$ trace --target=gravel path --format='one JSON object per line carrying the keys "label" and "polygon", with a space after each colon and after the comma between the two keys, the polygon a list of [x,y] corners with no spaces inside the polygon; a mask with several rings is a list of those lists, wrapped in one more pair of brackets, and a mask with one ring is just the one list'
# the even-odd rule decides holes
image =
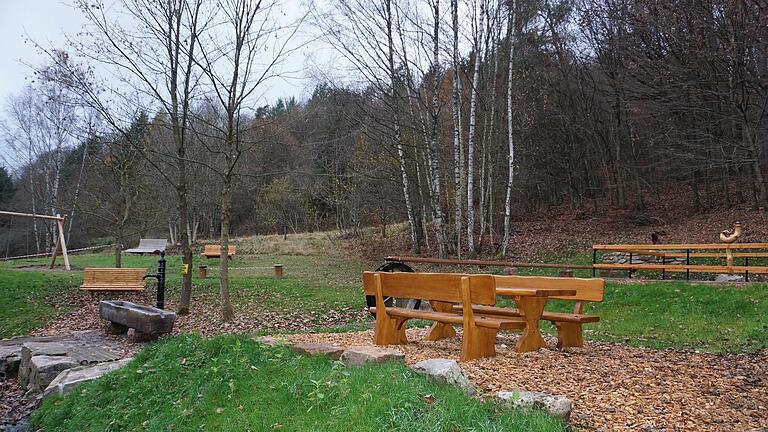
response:
{"label": "gravel path", "polygon": [[[571,424],[582,430],[622,431],[655,430],[678,431],[739,431],[766,430],[768,424],[768,351],[741,355],[716,355],[693,352],[636,348],[613,344],[587,343],[584,348],[565,351],[543,349],[538,352],[519,354],[513,350],[518,336],[511,334],[499,334],[496,357],[461,363],[462,368],[476,386],[489,393],[516,388],[565,395],[574,402]],[[459,359],[460,338],[433,342],[423,340],[425,329],[408,329],[409,345],[401,347],[409,364],[425,359],[438,357]],[[326,334],[303,334],[287,336],[293,342],[319,342],[347,346],[372,344],[373,331],[356,333]],[[554,346],[556,340],[549,338],[549,346]]]}

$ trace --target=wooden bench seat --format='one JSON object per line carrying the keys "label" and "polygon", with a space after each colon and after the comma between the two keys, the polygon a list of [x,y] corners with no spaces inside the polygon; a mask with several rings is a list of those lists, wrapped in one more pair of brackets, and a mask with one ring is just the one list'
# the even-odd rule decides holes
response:
{"label": "wooden bench seat", "polygon": [[141,268],[85,268],[83,276],[83,284],[79,287],[83,290],[92,291],[139,291],[145,289],[145,283],[143,277],[147,273],[147,269]]}
{"label": "wooden bench seat", "polygon": [[[506,288],[531,288],[572,289],[576,291],[576,295],[568,296],[551,296],[550,299],[572,300],[576,302],[572,313],[543,311],[540,319],[552,322],[558,330],[558,348],[583,346],[582,324],[598,322],[600,318],[595,315],[583,314],[583,302],[599,302],[603,300],[605,283],[603,279],[589,278],[568,278],[521,276],[494,276],[498,292]],[[506,308],[475,304],[472,309],[482,316],[503,318],[520,317],[520,311],[515,308]],[[458,313],[463,313],[462,307],[457,305],[453,310]]]}
{"label": "wooden bench seat", "polygon": [[[489,275],[475,275],[432,273],[409,273],[363,272],[363,282],[365,294],[376,296],[376,306],[368,309],[376,315],[374,345],[397,345],[408,344],[404,326],[409,319],[422,319],[448,325],[433,325],[426,337],[427,340],[437,340],[456,335],[451,325],[463,325],[462,346],[460,360],[465,361],[495,355],[495,343],[497,331],[504,329],[520,329],[525,327],[525,322],[517,317],[496,317],[476,316],[470,304],[494,306],[496,297],[493,277]],[[434,311],[425,311],[385,306],[385,297],[412,298],[430,301]],[[460,304],[466,306],[460,314],[450,310],[453,304]]]}
{"label": "wooden bench seat", "polygon": [[[201,256],[208,258],[217,258],[221,256],[221,245],[205,245]],[[234,245],[228,245],[228,253],[227,255],[229,259],[236,254],[237,247]]]}
{"label": "wooden bench seat", "polygon": [[[413,319],[417,319],[441,322],[448,324],[459,325],[463,324],[463,316],[458,314],[450,313],[409,309],[392,307],[388,307],[385,311],[390,315]],[[521,320],[498,319],[498,318],[483,316],[475,316],[475,322],[478,327],[493,328],[499,330],[523,329],[525,326],[525,322]],[[368,310],[375,315],[376,307],[373,307]],[[460,308],[462,306],[456,305]]]}

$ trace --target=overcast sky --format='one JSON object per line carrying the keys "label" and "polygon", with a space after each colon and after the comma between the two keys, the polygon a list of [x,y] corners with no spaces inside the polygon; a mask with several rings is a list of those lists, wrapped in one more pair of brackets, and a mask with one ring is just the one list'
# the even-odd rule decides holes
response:
{"label": "overcast sky", "polygon": [[[66,48],[64,33],[75,34],[83,27],[84,21],[79,11],[73,8],[68,0],[0,0],[0,77],[0,119],[4,118],[3,109],[9,96],[19,92],[23,87],[31,73],[30,64],[36,65],[45,62],[45,57],[36,50],[26,39],[30,38],[44,46]],[[265,102],[272,103],[280,97],[294,96],[302,100],[310,93],[315,84],[309,77],[310,73],[301,73],[302,69],[310,70],[317,59],[318,46],[309,46],[294,55],[286,66],[290,70],[300,72],[292,74],[293,79],[281,79],[270,81],[263,95]],[[297,9],[288,7],[287,13],[300,13]]]}

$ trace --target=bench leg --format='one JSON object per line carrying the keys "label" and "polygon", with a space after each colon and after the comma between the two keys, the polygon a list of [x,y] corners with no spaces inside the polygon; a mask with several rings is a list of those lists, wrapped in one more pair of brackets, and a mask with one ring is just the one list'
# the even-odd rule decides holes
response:
{"label": "bench leg", "polygon": [[[456,332],[452,326],[448,324],[438,322],[434,322],[428,331],[425,337],[425,340],[434,341],[454,337],[456,336]],[[430,301],[430,305],[434,311],[441,312],[452,312],[453,303]]]}
{"label": "bench leg", "polygon": [[495,356],[495,345],[497,330],[472,326],[474,327],[464,327],[462,342],[462,349],[460,357],[460,361],[467,361],[487,357],[491,357]]}
{"label": "bench leg", "polygon": [[515,301],[526,324],[522,337],[518,341],[516,348],[516,352],[525,352],[534,351],[546,346],[546,344],[539,330],[539,322],[543,313],[544,307],[547,301],[546,297],[521,296],[515,297]]}
{"label": "bench leg", "polygon": [[573,323],[555,322],[558,332],[558,339],[557,348],[574,347],[583,347],[582,325],[578,323]]}
{"label": "bench leg", "polygon": [[405,323],[408,318],[389,317],[383,313],[376,313],[376,322],[374,338],[374,345],[404,345],[408,343],[407,337],[405,331]]}

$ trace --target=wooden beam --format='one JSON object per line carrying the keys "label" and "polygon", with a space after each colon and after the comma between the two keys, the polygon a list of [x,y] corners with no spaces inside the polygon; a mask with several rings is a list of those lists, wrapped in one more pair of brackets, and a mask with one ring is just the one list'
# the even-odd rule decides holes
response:
{"label": "wooden beam", "polygon": [[430,263],[435,264],[458,265],[492,266],[503,267],[549,268],[580,269],[591,269],[592,265],[557,264],[533,263],[506,262],[500,261],[472,260],[446,259],[423,257],[397,256],[387,256],[384,261],[393,261],[417,263]]}
{"label": "wooden beam", "polygon": [[45,215],[31,214],[14,212],[4,211],[0,211],[0,216],[24,217],[33,218],[39,218],[53,220],[62,221],[65,219],[59,215],[51,216],[53,215]]}
{"label": "wooden beam", "polygon": [[743,249],[768,249],[768,243],[734,243],[730,244],[720,243],[715,243],[711,244],[661,244],[625,245],[615,244],[611,245],[601,244],[593,245],[592,250],[621,251],[647,250],[651,249],[655,250],[688,249],[700,250],[709,249],[730,249],[734,250]]}
{"label": "wooden beam", "polygon": [[754,273],[768,274],[768,267],[762,266],[728,266],[706,265],[673,265],[651,264],[595,264],[593,268],[600,269],[629,270],[642,270],[659,271],[664,270],[668,272],[687,272],[685,271],[704,273],[742,273],[746,271]]}

